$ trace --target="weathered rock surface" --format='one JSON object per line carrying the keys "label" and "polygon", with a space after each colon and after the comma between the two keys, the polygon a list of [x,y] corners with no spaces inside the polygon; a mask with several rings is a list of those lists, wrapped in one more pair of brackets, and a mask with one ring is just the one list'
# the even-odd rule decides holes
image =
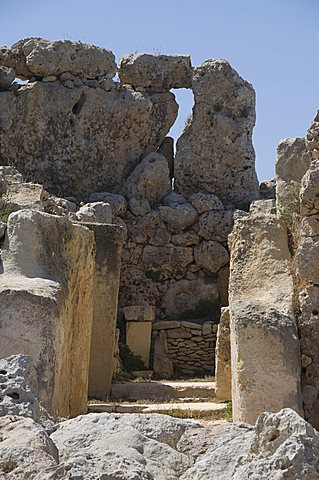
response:
{"label": "weathered rock surface", "polygon": [[220,243],[212,241],[207,241],[203,240],[199,245],[195,247],[194,252],[195,263],[199,266],[207,270],[211,273],[217,273],[219,269],[226,265],[229,261],[229,255],[227,250]]}
{"label": "weathered rock surface", "polygon": [[0,277],[0,300],[1,304],[0,317],[0,356],[3,358],[20,352],[32,356],[34,363],[35,375],[33,385],[37,388],[34,393],[51,414],[61,416],[75,415],[86,411],[90,344],[93,308],[92,307],[94,244],[93,234],[87,229],[79,225],[74,225],[65,217],[59,217],[31,210],[21,210],[10,215],[6,236],[2,250],[2,273]]}
{"label": "weathered rock surface", "polygon": [[236,207],[248,206],[249,202],[258,198],[259,192],[259,187],[254,167],[255,154],[252,144],[252,132],[255,122],[255,94],[251,85],[239,76],[226,60],[207,60],[200,66],[194,69],[193,82],[193,88],[195,100],[192,119],[178,141],[175,163],[175,187],[178,193],[187,194],[201,192],[212,193],[218,196],[223,203],[227,204],[231,203]]}
{"label": "weathered rock surface", "polygon": [[51,41],[39,38],[26,38],[12,45],[11,49],[0,49],[0,64],[14,68],[18,76],[25,78],[54,76],[58,76],[66,72],[76,75],[92,78],[107,74],[114,75],[116,71],[115,57],[111,51],[95,46],[68,40]]}
{"label": "weathered rock surface", "polygon": [[259,214],[245,217],[235,222],[235,226],[230,238],[231,259],[230,276],[230,315],[233,412],[235,420],[253,423],[262,411],[277,411],[281,408],[288,406],[302,413],[300,386],[301,365],[300,350],[296,320],[293,313],[293,305],[294,295],[290,253],[288,248],[287,231],[284,223],[273,215]]}
{"label": "weathered rock surface", "polygon": [[36,81],[19,88],[17,96],[12,92],[0,92],[0,140],[1,144],[0,163],[13,165],[28,179],[40,183],[50,192],[61,196],[76,195],[83,198],[95,191],[108,191],[112,193],[118,193],[124,181],[143,157],[159,147],[176,118],[178,107],[172,93],[145,93],[137,92],[130,88],[122,88],[118,91],[107,92],[100,88],[90,88],[84,85],[70,89],[66,88],[59,82],[47,83]]}
{"label": "weathered rock surface", "polygon": [[4,417],[0,417],[0,434],[1,438],[0,447],[0,480],[7,480],[13,479],[17,480],[30,479],[35,480],[54,479],[62,478],[57,474],[57,469],[59,461],[59,454],[56,446],[42,427],[36,423],[30,418],[24,418],[19,416],[8,415]]}
{"label": "weathered rock surface", "polygon": [[168,164],[166,158],[158,153],[151,153],[139,163],[130,175],[125,182],[121,193],[129,198],[135,198],[140,200],[144,199],[149,201],[151,205],[157,204],[164,197],[168,194],[171,189]]}
{"label": "weathered rock surface", "polygon": [[230,317],[229,306],[224,308],[222,308],[220,320],[218,327],[216,347],[216,387],[215,394],[217,400],[226,401],[232,401],[231,378],[231,365],[230,332]]}
{"label": "weathered rock surface", "polygon": [[294,213],[299,213],[299,193],[301,181],[302,178],[310,166],[311,157],[306,148],[306,142],[304,138],[288,138],[280,141],[277,148],[276,171],[276,204],[278,213],[282,216],[287,219],[287,215],[290,216]]}
{"label": "weathered rock surface", "polygon": [[112,223],[112,209],[109,203],[102,202],[96,202],[90,203],[84,205],[77,211],[75,216],[77,220],[81,222],[94,223],[104,223],[108,224]]}
{"label": "weathered rock surface", "polygon": [[0,91],[4,91],[9,89],[9,88],[16,76],[15,71],[11,68],[6,67],[4,66],[0,66]]}
{"label": "weathered rock surface", "polygon": [[31,387],[34,380],[34,376],[31,372],[32,368],[32,358],[26,355],[14,355],[0,360],[0,417],[7,415],[17,415],[31,418],[38,422],[40,418],[40,407],[38,402],[32,393]]}
{"label": "weathered rock surface", "polygon": [[153,369],[155,374],[164,379],[172,377],[174,372],[172,360],[169,357],[167,347],[167,336],[165,330],[160,330],[156,336],[154,342],[154,354]]}
{"label": "weathered rock surface", "polygon": [[259,188],[260,198],[263,199],[276,199],[276,178],[272,178],[264,181],[260,183]]}
{"label": "weathered rock surface", "polygon": [[135,87],[141,87],[160,92],[167,91],[173,88],[191,88],[192,84],[192,69],[190,56],[184,55],[161,55],[139,54],[130,54],[120,58],[119,75],[123,84],[131,85]]}

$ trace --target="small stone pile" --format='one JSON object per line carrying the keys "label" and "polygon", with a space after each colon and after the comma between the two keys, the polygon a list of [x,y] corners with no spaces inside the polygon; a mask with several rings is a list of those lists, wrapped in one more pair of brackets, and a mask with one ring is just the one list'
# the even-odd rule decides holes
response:
{"label": "small stone pile", "polygon": [[175,369],[176,373],[187,376],[198,375],[213,375],[215,370],[215,350],[217,330],[218,326],[209,321],[201,325],[196,323],[184,321],[165,321],[163,322],[155,322],[153,325],[153,342],[155,342],[160,333],[166,337],[167,355],[172,362]]}

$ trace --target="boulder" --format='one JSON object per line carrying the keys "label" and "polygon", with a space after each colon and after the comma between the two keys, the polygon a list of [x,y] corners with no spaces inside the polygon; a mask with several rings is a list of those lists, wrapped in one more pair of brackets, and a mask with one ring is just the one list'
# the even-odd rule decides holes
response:
{"label": "boulder", "polygon": [[167,226],[170,231],[174,233],[178,233],[182,231],[188,227],[192,225],[197,221],[198,217],[196,210],[188,203],[172,203],[168,206],[160,206],[158,209],[160,216],[162,220]]}
{"label": "boulder", "polygon": [[119,192],[125,180],[139,163],[141,158],[154,151],[160,146],[176,118],[178,106],[172,93],[143,93],[135,91],[129,87],[107,92],[100,88],[90,88],[84,85],[68,89],[58,82],[47,83],[36,81],[21,87],[17,96],[12,92],[0,92],[0,127],[1,163],[15,166],[30,181],[39,182],[51,193],[61,196],[75,196],[85,200],[92,192],[101,191],[115,193]]}
{"label": "boulder", "polygon": [[[57,447],[42,427],[31,419],[12,415],[7,415],[0,418],[0,432],[1,436],[0,449],[0,478],[4,480],[8,479],[31,479],[35,480],[54,479],[58,478],[56,472],[59,462],[59,455]],[[67,474],[62,466],[60,473]]]}
{"label": "boulder", "polygon": [[231,253],[229,294],[230,312],[232,384],[233,415],[235,421],[246,421],[253,424],[261,412],[266,410],[274,412],[288,406],[302,413],[300,381],[301,369],[300,347],[296,319],[294,313],[294,292],[291,268],[291,258],[288,245],[287,230],[284,222],[273,215],[263,214],[256,214],[236,220],[234,229],[229,239]]}
{"label": "boulder", "polygon": [[219,198],[212,194],[203,193],[199,192],[200,193],[195,193],[189,196],[188,200],[193,206],[197,211],[199,215],[208,211],[221,211],[225,209],[222,203]]}
{"label": "boulder", "polygon": [[277,147],[276,170],[276,205],[278,213],[287,220],[294,213],[299,213],[299,191],[302,177],[303,177],[310,165],[311,157],[306,148],[306,142],[304,138],[287,138],[280,141]]}
{"label": "boulder", "polygon": [[113,53],[109,50],[80,42],[76,42],[69,40],[50,41],[42,38],[28,38],[19,41],[12,45],[11,49],[0,50],[0,64],[12,67],[16,70],[17,75],[24,78],[58,76],[66,72],[76,75],[93,78],[107,74],[114,76],[116,69],[115,58]]}
{"label": "boulder", "polygon": [[224,246],[217,242],[213,241],[207,241],[203,240],[199,245],[194,248],[194,256],[196,265],[207,270],[211,274],[216,273],[229,262],[229,256],[228,252]]}
{"label": "boulder", "polygon": [[184,132],[178,141],[175,162],[175,188],[178,193],[189,194],[200,192],[216,194],[224,204],[232,204],[236,207],[246,207],[253,200],[257,199],[259,194],[259,187],[254,165],[255,157],[252,141],[252,132],[255,122],[255,93],[251,85],[240,77],[226,60],[207,60],[200,66],[194,69],[193,80],[193,89],[195,100],[192,119],[186,126]]}
{"label": "boulder", "polygon": [[257,200],[252,202],[249,209],[250,213],[259,213],[272,214],[276,214],[276,200],[274,199],[265,199],[261,200]]}
{"label": "boulder", "polygon": [[119,72],[120,79],[123,84],[131,85],[136,88],[141,87],[154,91],[159,92],[167,91],[173,88],[191,88],[192,84],[192,69],[190,56],[184,55],[153,55],[152,54],[130,54],[125,56],[120,59]]}
{"label": "boulder", "polygon": [[109,203],[102,202],[95,202],[93,203],[89,203],[82,206],[76,213],[76,219],[81,222],[86,223],[104,223],[108,224],[112,223],[112,209]]}
{"label": "boulder", "polygon": [[233,211],[208,211],[199,216],[199,235],[208,240],[213,240],[223,242],[227,241],[228,236],[231,232],[233,227]]}
{"label": "boulder", "polygon": [[151,153],[139,163],[124,183],[121,194],[129,198],[134,198],[140,200],[148,200],[151,205],[157,204],[171,190],[171,186],[169,174],[168,163],[165,157],[157,153]]}
{"label": "boulder", "polygon": [[98,192],[90,195],[89,199],[89,203],[102,202],[107,203],[111,206],[112,214],[113,218],[124,215],[127,209],[127,203],[125,199],[122,195],[109,193],[110,192]]}

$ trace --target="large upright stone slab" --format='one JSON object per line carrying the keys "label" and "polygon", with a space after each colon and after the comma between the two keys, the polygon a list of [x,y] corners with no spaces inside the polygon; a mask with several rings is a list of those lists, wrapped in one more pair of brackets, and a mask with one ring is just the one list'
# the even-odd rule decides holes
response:
{"label": "large upright stone slab", "polygon": [[215,361],[216,365],[216,371],[215,376],[216,384],[215,395],[217,400],[226,401],[232,401],[231,378],[231,358],[230,335],[230,316],[229,307],[222,308],[220,320],[218,327],[216,346],[216,357]]}
{"label": "large upright stone slab", "polygon": [[235,421],[255,422],[259,414],[264,411],[276,412],[282,408],[289,407],[302,414],[300,385],[301,365],[300,348],[296,320],[294,314],[294,299],[293,280],[291,272],[291,258],[288,246],[287,230],[285,224],[274,215],[262,214],[254,214],[237,220],[230,238],[231,257],[230,274],[230,289],[229,294],[230,308],[231,353],[233,416]]}
{"label": "large upright stone slab", "polygon": [[239,76],[226,60],[207,60],[200,66],[194,69],[193,78],[194,105],[193,114],[177,144],[174,174],[175,178],[175,188],[178,193],[189,194],[200,192],[212,193],[216,195],[226,204],[230,203],[237,207],[245,207],[259,196],[259,188],[255,168],[255,155],[252,143],[252,133],[255,122],[255,93],[253,87]]}
{"label": "large upright stone slab", "polygon": [[14,165],[28,180],[41,183],[49,192],[62,196],[78,195],[83,198],[96,191],[118,193],[124,181],[138,164],[141,159],[149,153],[157,150],[176,119],[178,108],[174,95],[168,92],[160,93],[140,93],[129,87],[106,91],[101,88],[91,88],[82,84],[71,89],[67,88],[60,82],[48,82],[36,81],[20,87],[17,95],[12,91],[0,92],[0,165]]}
{"label": "large upright stone slab", "polygon": [[136,355],[141,357],[147,369],[149,367],[151,342],[152,324],[155,318],[155,308],[151,306],[139,306],[131,306],[123,308],[126,324],[126,343],[133,352]]}
{"label": "large upright stone slab", "polygon": [[94,257],[94,234],[82,226],[73,224],[66,218],[30,210],[22,210],[10,215],[2,255],[0,282],[0,358],[20,353],[30,355],[33,359],[33,380],[36,387],[35,394],[51,414],[58,416],[73,416],[86,412],[93,305],[92,300]]}
{"label": "large upright stone slab", "polygon": [[106,224],[95,224],[91,223],[86,225],[94,232],[94,236],[96,248],[94,277],[93,282],[93,315],[92,334],[90,354],[89,385],[89,397],[104,400],[109,396],[110,392],[113,369],[113,359],[115,343],[115,335],[117,316],[117,311],[121,257],[121,253],[124,240],[124,234],[121,226]]}

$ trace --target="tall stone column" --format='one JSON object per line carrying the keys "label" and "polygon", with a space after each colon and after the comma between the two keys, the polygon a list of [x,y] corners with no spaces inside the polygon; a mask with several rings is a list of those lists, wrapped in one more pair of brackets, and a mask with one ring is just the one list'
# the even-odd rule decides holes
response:
{"label": "tall stone column", "polygon": [[104,400],[109,396],[111,386],[114,346],[117,315],[118,296],[122,246],[123,246],[124,236],[122,228],[118,225],[91,223],[87,223],[86,226],[93,231],[96,245],[95,266],[93,282],[93,317],[91,347],[89,377],[89,397]]}

